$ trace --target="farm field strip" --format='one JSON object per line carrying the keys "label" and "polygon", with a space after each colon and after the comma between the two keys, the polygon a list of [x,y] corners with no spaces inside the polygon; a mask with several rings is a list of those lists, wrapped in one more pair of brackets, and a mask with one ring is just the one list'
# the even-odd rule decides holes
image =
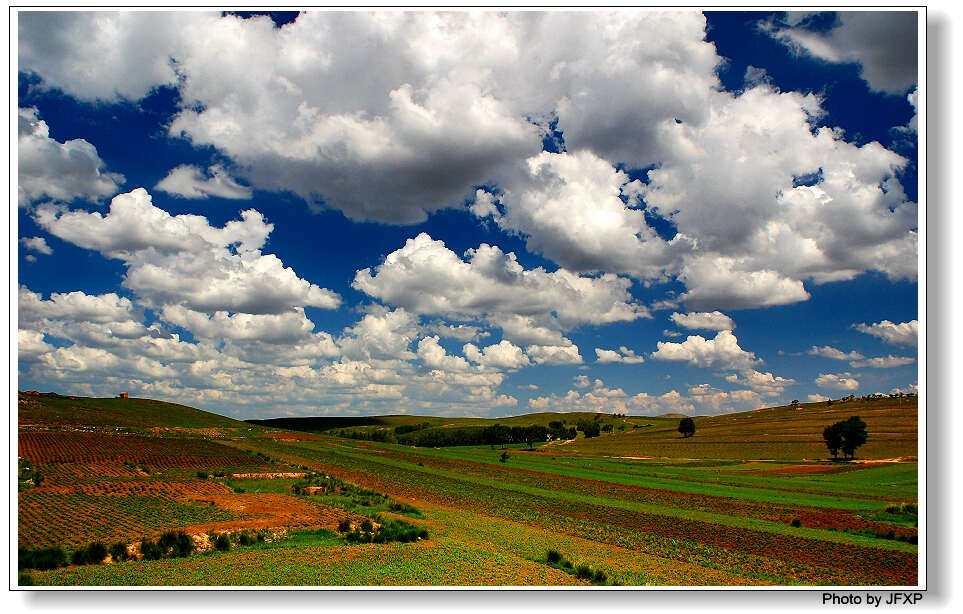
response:
{"label": "farm field strip", "polygon": [[[731,506],[729,513],[700,511],[673,506],[683,504],[685,500],[674,502],[672,506],[666,504],[651,504],[610,498],[597,493],[589,495],[564,490],[559,482],[553,483],[551,489],[522,484],[510,471],[502,472],[498,478],[492,476],[487,478],[462,472],[420,466],[415,463],[380,456],[372,458],[359,454],[351,454],[355,459],[361,459],[410,472],[423,473],[457,482],[485,486],[501,491],[526,493],[530,495],[572,502],[696,521],[777,534],[803,536],[821,540],[909,552],[916,552],[916,546],[902,542],[870,538],[834,531],[789,527],[787,522],[776,522],[735,515],[748,510],[736,499],[729,499]],[[805,512],[800,512],[799,517],[805,517]],[[346,455],[351,453],[339,452]]]}
{"label": "farm field strip", "polygon": [[[546,479],[568,478],[593,480],[619,486],[654,489],[665,491],[774,504],[799,505],[859,511],[880,510],[886,501],[900,501],[899,497],[884,499],[868,499],[781,491],[769,492],[764,488],[746,488],[734,486],[722,486],[709,482],[679,482],[676,478],[644,476],[620,476],[574,466],[558,467],[546,459],[535,461],[529,456],[518,454],[511,456],[511,468],[503,475],[512,480],[518,473],[515,468],[539,472]],[[377,447],[371,445],[365,446],[376,452],[379,458],[391,455],[397,458],[409,458],[423,460],[430,458],[453,458],[445,454],[435,454],[436,450],[426,453],[421,449],[399,448],[382,444]],[[505,471],[501,466],[491,462],[492,458],[478,459],[460,457],[456,459],[485,465],[484,472]],[[339,445],[338,450],[344,453],[364,454],[365,447],[348,448]],[[467,464],[465,470],[472,470]]]}
{"label": "farm field strip", "polygon": [[432,521],[432,533],[440,539],[455,539],[479,548],[497,548],[510,551],[520,557],[532,560],[543,560],[547,551],[551,549],[566,553],[576,565],[586,563],[603,570],[613,579],[627,585],[665,586],[680,582],[701,585],[752,585],[764,583],[759,579],[660,556],[646,554],[633,549],[605,544],[575,536],[452,508],[432,507],[425,511]]}
{"label": "farm field strip", "polygon": [[[885,533],[890,527],[879,522],[868,522],[849,510],[757,502],[745,499],[688,493],[576,478],[500,465],[433,457],[394,450],[384,456],[409,464],[404,467],[409,470],[417,470],[414,465],[425,465],[421,460],[427,461],[430,468],[445,471],[448,477],[460,477],[471,476],[508,485],[535,487],[534,493],[545,494],[550,492],[541,488],[547,483],[551,485],[551,492],[576,494],[580,500],[593,500],[605,505],[650,512],[668,507],[686,512],[664,511],[669,515],[680,515],[687,518],[697,518],[730,524],[734,516],[772,522],[781,530],[794,519],[801,519],[805,527],[819,529],[880,530]],[[695,516],[698,511],[725,515],[723,519],[715,519],[711,516]],[[892,529],[902,534],[911,535],[916,531],[902,527]]]}
{"label": "farm field strip", "polygon": [[269,548],[196,556],[183,560],[143,561],[99,566],[87,569],[67,568],[36,574],[39,582],[57,585],[154,585],[187,586],[197,585],[226,586],[258,584],[265,585],[322,585],[345,586],[390,585],[488,585],[492,586],[535,585],[585,585],[572,575],[533,561],[528,561],[506,554],[480,550],[455,542],[429,542],[380,545],[368,544],[353,547]]}
{"label": "farm field strip", "polygon": [[296,446],[288,461],[303,464],[390,494],[396,498],[430,502],[449,507],[461,508],[575,535],[586,536],[601,542],[638,549],[643,552],[753,576],[774,583],[833,584],[879,584],[899,586],[915,584],[916,554],[764,532],[697,521],[602,507],[524,494],[479,483],[471,483],[420,472],[400,473],[397,468],[373,462],[375,458],[355,458],[325,451],[302,449]]}
{"label": "farm field strip", "polygon": [[21,547],[37,547],[60,545],[76,545],[98,540],[135,539],[154,532],[207,522],[237,519],[236,513],[207,505],[180,503],[163,497],[141,496],[114,497],[79,493],[63,494],[26,491],[18,494],[18,540]]}
{"label": "farm field strip", "polygon": [[[674,491],[728,497],[767,502],[861,510],[878,509],[882,502],[915,499],[916,463],[909,469],[903,469],[899,482],[910,476],[914,481],[912,488],[897,483],[891,496],[881,496],[878,483],[873,487],[866,486],[862,492],[853,493],[848,489],[851,482],[859,490],[859,483],[852,479],[822,480],[805,477],[771,477],[734,475],[721,479],[708,470],[695,467],[675,468],[664,468],[646,461],[580,459],[558,457],[554,460],[534,456],[542,452],[512,454],[512,466],[566,477],[591,479],[630,486],[648,487]],[[463,452],[435,449],[400,447],[389,444],[357,443],[355,449],[370,449],[381,455],[383,450],[396,450],[428,457],[440,457],[477,462],[491,465],[498,457],[488,449]],[[890,467],[874,467],[858,470],[869,473],[887,471]],[[879,481],[874,474],[867,482]]]}

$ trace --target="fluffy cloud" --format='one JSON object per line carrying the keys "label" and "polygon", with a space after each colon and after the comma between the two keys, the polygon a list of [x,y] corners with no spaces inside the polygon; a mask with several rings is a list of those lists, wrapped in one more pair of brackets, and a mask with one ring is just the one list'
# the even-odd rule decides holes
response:
{"label": "fluffy cloud", "polygon": [[298,307],[278,314],[260,314],[236,313],[232,315],[225,311],[217,311],[210,315],[188,309],[179,305],[167,305],[162,308],[160,315],[164,321],[189,331],[197,338],[245,340],[257,340],[275,344],[292,344],[310,335],[315,325],[305,316],[303,308]]}
{"label": "fluffy cloud", "polygon": [[744,386],[761,395],[766,396],[778,396],[782,394],[786,387],[797,384],[794,379],[775,376],[770,372],[760,372],[754,369],[746,369],[741,375],[735,374],[730,374],[725,377],[726,381]]}
{"label": "fluffy cloud", "polygon": [[180,165],[171,170],[167,176],[157,184],[155,188],[179,197],[195,199],[204,199],[212,196],[229,199],[250,199],[253,191],[248,187],[240,185],[221,167],[217,165],[210,167],[206,173],[200,168],[190,165]]}
{"label": "fluffy cloud", "polygon": [[871,324],[860,323],[853,325],[856,330],[877,337],[890,344],[901,345],[916,347],[918,343],[918,320],[900,323],[893,323],[888,320],[884,320],[880,322]]}
{"label": "fluffy cloud", "polygon": [[106,171],[94,145],[82,139],[74,139],[61,143],[49,137],[49,128],[45,121],[40,119],[36,108],[20,108],[19,113],[18,133],[18,199],[20,207],[44,199],[49,199],[66,202],[82,199],[95,201],[116,193],[118,186],[124,182],[123,175]]}
{"label": "fluffy cloud", "polygon": [[805,23],[793,23],[792,27],[768,26],[773,36],[799,51],[830,62],[839,63],[859,63],[862,68],[862,75],[872,89],[893,94],[904,94],[917,80],[917,46],[918,17],[916,12],[882,11],[871,12],[851,11],[837,12],[837,24],[827,31],[814,31],[805,27]]}
{"label": "fluffy cloud", "polygon": [[89,295],[78,291],[67,293],[52,293],[47,301],[41,295],[21,286],[18,293],[18,315],[21,326],[51,321],[65,321],[78,323],[101,324],[123,323],[132,322],[140,318],[139,312],[128,298],[121,297],[114,293],[99,295]]}
{"label": "fluffy cloud", "polygon": [[863,359],[863,355],[856,351],[852,351],[848,353],[830,346],[813,346],[807,353],[811,355],[838,360],[848,360],[853,361]]}
{"label": "fluffy cloud", "polygon": [[524,353],[521,348],[504,339],[497,344],[490,345],[481,349],[470,343],[466,344],[463,349],[464,355],[471,361],[492,369],[513,371],[530,365],[531,361]]}
{"label": "fluffy cloud", "polygon": [[420,331],[417,317],[402,308],[392,310],[379,306],[372,306],[359,322],[354,326],[346,329],[345,334],[338,342],[345,356],[354,360],[385,359],[412,359],[416,356],[408,349]]}
{"label": "fluffy cloud", "polygon": [[45,237],[20,237],[19,242],[26,250],[36,252],[42,254],[49,255],[53,253],[53,251],[46,242]]}
{"label": "fluffy cloud", "polygon": [[695,312],[684,314],[676,312],[670,315],[670,319],[678,326],[689,329],[700,329],[721,331],[724,330],[731,330],[735,328],[735,324],[730,317],[719,311],[711,312]]}
{"label": "fluffy cloud", "polygon": [[714,339],[709,340],[697,335],[687,337],[685,341],[680,343],[668,342],[658,342],[656,351],[650,356],[656,360],[686,362],[690,365],[702,368],[712,368],[728,370],[744,370],[749,369],[761,360],[756,358],[754,353],[743,350],[738,344],[738,340],[732,332],[727,330],[718,332]]}
{"label": "fluffy cloud", "polygon": [[390,255],[378,267],[358,271],[351,287],[381,300],[419,314],[436,314],[460,319],[488,316],[494,321],[507,320],[520,332],[538,333],[539,327],[526,318],[540,318],[552,324],[541,335],[529,334],[529,338],[553,336],[551,331],[586,323],[595,324],[631,321],[649,315],[645,307],[635,302],[628,291],[631,281],[609,274],[593,277],[581,277],[563,269],[550,273],[541,268],[526,270],[517,261],[514,253],[505,254],[497,247],[484,244],[467,252],[465,261],[439,241],[422,232]]}
{"label": "fluffy cloud", "polygon": [[706,256],[692,259],[684,266],[680,276],[689,290],[680,297],[688,307],[695,309],[717,307],[732,309],[742,309],[756,307],[765,307],[795,303],[810,298],[801,281],[792,279],[770,269],[756,270],[746,269],[743,261],[724,256],[710,257]]}
{"label": "fluffy cloud", "polygon": [[[689,291],[681,297],[689,309],[740,308],[787,304],[809,298],[802,281],[807,278],[817,283],[851,278],[868,269],[881,271],[894,279],[916,277],[916,204],[908,201],[895,175],[908,161],[874,142],[860,147],[845,141],[841,132],[825,127],[815,128],[822,111],[816,96],[777,92],[767,86],[759,86],[738,95],[720,91],[711,98],[712,117],[704,125],[672,124],[664,131],[664,154],[657,168],[650,171],[642,193],[649,206],[671,219],[682,233],[698,242],[699,252],[685,259],[679,276]],[[819,177],[813,186],[796,182],[802,175]]]}
{"label": "fluffy cloud", "polygon": [[438,336],[421,338],[417,346],[417,354],[426,366],[432,369],[437,369],[445,371],[464,371],[468,370],[469,366],[468,362],[460,356],[455,356],[447,354],[446,350],[440,345]]}
{"label": "fluffy cloud", "polygon": [[573,344],[571,345],[550,346],[544,345],[530,345],[525,348],[527,354],[536,364],[559,365],[581,364],[583,361],[577,346]]}
{"label": "fluffy cloud", "polygon": [[863,368],[867,367],[874,368],[890,368],[908,365],[916,361],[916,357],[906,357],[890,355],[883,357],[872,357],[864,360],[852,361],[851,366],[855,368]]}
{"label": "fluffy cloud", "polygon": [[425,326],[425,329],[438,335],[445,338],[449,338],[464,342],[472,341],[476,341],[482,338],[490,336],[490,333],[479,328],[481,327],[462,324],[453,325],[440,322],[434,322]]}
{"label": "fluffy cloud", "polygon": [[826,396],[815,393],[808,395],[808,402],[824,402],[830,400],[830,398]]}
{"label": "fluffy cloud", "polygon": [[[232,172],[255,189],[294,191],[316,207],[336,208],[352,219],[414,224],[439,208],[464,207],[523,237],[528,246],[571,271],[623,273],[641,280],[676,278],[686,285],[685,307],[705,311],[780,305],[809,299],[804,283],[850,279],[867,270],[879,270],[894,279],[916,278],[916,204],[908,201],[895,175],[908,161],[875,143],[859,146],[846,142],[841,131],[818,125],[823,114],[818,96],[778,92],[763,81],[738,93],[722,91],[715,71],[723,60],[705,40],[705,17],[698,12],[621,12],[407,13],[317,12],[277,29],[269,19],[201,14],[33,13],[22,15],[20,65],[42,77],[42,84],[84,98],[140,97],[156,84],[177,86],[181,106],[169,130],[199,147],[211,146],[230,160]],[[890,27],[847,12],[832,38],[863,27],[876,36]],[[541,149],[552,129],[564,134],[564,150],[554,154]],[[662,216],[678,231],[661,238],[647,221]],[[648,169],[648,183],[630,180],[624,169]],[[101,57],[81,74],[74,62]],[[798,184],[801,176],[819,176],[815,185]],[[357,80],[357,74],[373,64],[380,68]],[[865,43],[853,44],[859,55],[869,56]]]}
{"label": "fluffy cloud", "polygon": [[617,362],[629,364],[638,364],[644,362],[644,357],[636,355],[634,351],[624,346],[620,346],[618,351],[599,348],[594,348],[597,355],[597,362],[602,363],[610,363]]}
{"label": "fluffy cloud", "polygon": [[152,204],[150,195],[141,188],[113,198],[107,216],[97,212],[67,211],[49,206],[38,206],[35,220],[53,235],[85,248],[96,250],[108,257],[123,260],[128,269],[123,285],[138,294],[144,304],[154,309],[176,304],[197,311],[227,311],[254,314],[279,314],[296,307],[311,306],[334,309],[341,303],[338,295],[298,277],[291,268],[286,268],[276,256],[262,254],[260,249],[274,226],[265,222],[261,214],[253,210],[242,212],[242,219],[229,222],[222,228],[211,227],[205,217],[193,215],[172,216]]}
{"label": "fluffy cloud", "polygon": [[505,212],[501,215],[488,198],[471,206],[476,215],[491,215],[502,229],[525,235],[529,251],[540,253],[570,270],[582,272],[606,271],[630,274],[639,279],[658,278],[675,271],[680,253],[691,251],[692,246],[681,234],[670,242],[663,241],[648,224],[637,200],[641,184],[637,181],[630,183],[627,175],[590,151],[567,153],[542,152],[524,162],[522,176],[506,185],[501,199]]}
{"label": "fluffy cloud", "polygon": [[[512,165],[538,152],[550,117],[555,116],[569,143],[634,163],[654,139],[658,124],[676,117],[699,119],[702,99],[717,81],[714,71],[719,59],[704,38],[705,18],[699,13],[616,12],[612,13],[517,12],[513,13],[377,13],[323,12],[301,14],[296,22],[276,29],[268,18],[215,17],[207,14],[34,13],[20,19],[20,66],[41,75],[44,84],[83,98],[141,97],[156,85],[177,85],[184,107],[170,128],[172,134],[188,136],[196,145],[212,145],[246,168],[248,180],[266,189],[289,189],[318,204],[342,210],[351,218],[398,222],[419,222],[429,210],[460,204],[479,185],[506,174]],[[356,74],[374,63],[380,68],[361,81]]]}
{"label": "fluffy cloud", "polygon": [[42,355],[54,350],[54,346],[47,343],[44,339],[44,335],[41,331],[18,329],[18,358],[21,363],[35,361]]}
{"label": "fluffy cloud", "polygon": [[851,373],[844,373],[840,374],[821,374],[816,378],[815,382],[819,387],[834,389],[850,391],[858,390],[859,386],[859,382],[855,379]]}
{"label": "fluffy cloud", "polygon": [[178,57],[182,35],[193,24],[202,29],[215,21],[217,14],[184,12],[23,12],[18,19],[18,57],[20,71],[38,73],[48,87],[61,89],[68,94],[90,100],[140,99],[157,86],[176,84],[178,77],[177,64],[170,59]]}
{"label": "fluffy cloud", "polygon": [[659,395],[644,393],[630,395],[620,388],[608,388],[602,380],[596,379],[588,390],[589,383],[587,378],[583,380],[576,378],[575,385],[583,390],[570,390],[561,396],[555,394],[529,399],[529,408],[534,411],[574,412],[579,411],[615,413],[632,413],[638,415],[656,415],[668,413],[703,414],[722,413],[759,407],[761,403],[758,393],[747,390],[721,391],[706,384],[690,387],[687,397],[675,390]]}

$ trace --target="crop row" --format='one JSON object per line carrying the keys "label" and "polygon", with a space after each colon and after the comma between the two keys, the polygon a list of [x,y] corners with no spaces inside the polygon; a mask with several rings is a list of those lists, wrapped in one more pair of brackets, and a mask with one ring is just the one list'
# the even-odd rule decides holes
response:
{"label": "crop row", "polygon": [[235,519],[238,514],[209,505],[180,503],[163,497],[145,496],[101,496],[82,493],[62,494],[38,491],[26,491],[18,496],[18,527],[19,545],[23,547],[66,546],[98,540],[109,541],[120,539],[132,539],[157,530],[187,526],[207,522]]}
{"label": "crop row", "polygon": [[167,463],[171,466],[186,462],[210,464],[212,458],[232,463],[244,459],[234,449],[211,441],[188,438],[167,438],[132,435],[75,432],[26,432],[18,434],[18,455],[37,463],[76,463],[113,462],[134,459],[150,459],[154,463]]}
{"label": "crop row", "polygon": [[43,492],[61,494],[82,493],[90,495],[115,496],[150,496],[181,500],[206,496],[230,494],[232,490],[219,482],[211,481],[197,481],[185,482],[154,480],[104,481],[71,485],[55,486],[45,486],[39,490]]}

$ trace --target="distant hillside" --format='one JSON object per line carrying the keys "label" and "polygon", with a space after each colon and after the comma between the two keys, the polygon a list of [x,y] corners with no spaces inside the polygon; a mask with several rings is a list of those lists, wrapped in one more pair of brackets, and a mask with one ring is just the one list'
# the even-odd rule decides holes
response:
{"label": "distant hillside", "polygon": [[565,453],[573,454],[668,458],[810,460],[827,459],[829,455],[822,434],[825,427],[855,415],[867,423],[868,442],[856,451],[860,459],[889,459],[899,457],[915,457],[918,453],[918,405],[915,396],[899,399],[878,399],[825,402],[800,404],[797,408],[782,406],[715,416],[695,416],[695,435],[684,439],[677,430],[678,419],[662,419],[651,428],[606,434],[596,438],[581,439],[562,447]]}
{"label": "distant hillside", "polygon": [[614,429],[622,425],[630,429],[633,424],[650,425],[654,421],[660,424],[665,421],[659,418],[633,416],[622,417],[609,414],[586,412],[540,412],[498,418],[452,417],[400,415],[337,417],[293,417],[266,419],[250,419],[248,423],[269,427],[316,433],[341,429],[382,430],[391,430],[395,428],[427,425],[429,429],[500,425],[511,426],[549,425],[552,421],[559,421],[569,426],[574,426],[581,422],[592,422],[597,421],[601,424],[612,424]]}
{"label": "distant hillside", "polygon": [[40,394],[20,392],[18,396],[18,424],[20,428],[35,426],[58,426],[123,427],[141,429],[172,427],[187,428],[252,428],[247,423],[183,405],[139,398],[93,398],[45,393]]}

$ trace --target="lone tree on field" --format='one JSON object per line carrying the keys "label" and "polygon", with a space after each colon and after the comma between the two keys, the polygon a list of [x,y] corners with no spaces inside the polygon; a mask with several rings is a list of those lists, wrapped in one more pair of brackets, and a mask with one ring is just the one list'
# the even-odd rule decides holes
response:
{"label": "lone tree on field", "polygon": [[854,458],[854,453],[856,449],[867,441],[866,423],[857,416],[853,416],[846,420],[838,422],[824,429],[823,437],[829,450],[835,459],[841,449],[845,457]]}
{"label": "lone tree on field", "polygon": [[695,426],[694,421],[691,417],[686,417],[681,420],[678,427],[678,431],[682,434],[685,439],[693,435],[695,431]]}

